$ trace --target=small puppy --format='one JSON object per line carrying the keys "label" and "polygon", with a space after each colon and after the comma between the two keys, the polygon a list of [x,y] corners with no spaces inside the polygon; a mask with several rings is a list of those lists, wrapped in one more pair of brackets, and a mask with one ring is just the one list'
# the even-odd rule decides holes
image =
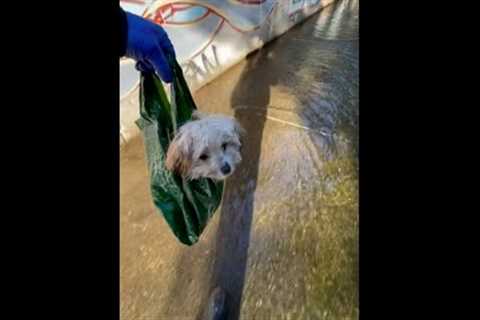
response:
{"label": "small puppy", "polygon": [[232,174],[241,160],[241,137],[245,132],[234,118],[222,115],[204,114],[195,111],[193,115],[193,120],[180,127],[176,135],[170,144],[167,153],[166,162],[166,166],[168,170],[175,172],[189,179],[208,178],[216,180],[223,180]]}

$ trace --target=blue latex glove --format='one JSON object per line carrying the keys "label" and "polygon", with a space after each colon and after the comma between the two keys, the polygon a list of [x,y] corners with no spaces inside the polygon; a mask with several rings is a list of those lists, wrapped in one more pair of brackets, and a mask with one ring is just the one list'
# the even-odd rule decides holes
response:
{"label": "blue latex glove", "polygon": [[144,72],[156,72],[162,80],[169,83],[173,80],[173,74],[167,60],[169,56],[176,57],[173,46],[169,39],[167,34],[162,27],[148,20],[136,15],[126,12],[128,31],[126,50],[126,56],[137,61],[137,69]]}

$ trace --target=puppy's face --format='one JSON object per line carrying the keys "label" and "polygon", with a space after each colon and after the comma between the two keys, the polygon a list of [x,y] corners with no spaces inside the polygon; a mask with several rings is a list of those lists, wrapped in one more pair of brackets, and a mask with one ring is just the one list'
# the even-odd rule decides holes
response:
{"label": "puppy's face", "polygon": [[243,130],[235,119],[226,116],[218,115],[205,115],[197,113],[194,114],[194,120],[187,123],[180,128],[170,145],[167,154],[166,165],[168,169],[190,179],[207,178],[211,178],[217,180],[223,180],[232,174],[241,160],[240,147],[241,149],[241,137]]}

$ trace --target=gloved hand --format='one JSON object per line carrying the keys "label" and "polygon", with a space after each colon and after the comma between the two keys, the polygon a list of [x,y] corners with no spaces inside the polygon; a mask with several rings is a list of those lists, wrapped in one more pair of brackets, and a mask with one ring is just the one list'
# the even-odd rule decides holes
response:
{"label": "gloved hand", "polygon": [[146,19],[128,12],[126,12],[128,31],[125,56],[133,59],[137,61],[136,69],[145,72],[156,72],[164,82],[171,82],[173,79],[172,71],[168,63],[168,56],[176,57],[173,46],[169,39],[167,34],[162,27]]}

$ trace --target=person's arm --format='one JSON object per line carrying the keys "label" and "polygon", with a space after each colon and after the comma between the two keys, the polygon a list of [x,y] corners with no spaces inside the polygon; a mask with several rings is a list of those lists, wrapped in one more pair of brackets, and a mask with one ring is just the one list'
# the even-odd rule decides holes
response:
{"label": "person's arm", "polygon": [[173,73],[168,62],[170,57],[175,59],[175,52],[172,44],[169,39],[167,34],[162,27],[140,16],[124,11],[120,8],[120,18],[121,38],[120,55],[128,57],[137,61],[136,68],[143,72],[156,72],[164,82],[171,82],[173,79]]}
{"label": "person's arm", "polygon": [[118,15],[120,27],[120,40],[119,53],[119,57],[121,57],[125,56],[126,51],[127,35],[127,24],[126,15],[122,8],[119,5],[119,13]]}

